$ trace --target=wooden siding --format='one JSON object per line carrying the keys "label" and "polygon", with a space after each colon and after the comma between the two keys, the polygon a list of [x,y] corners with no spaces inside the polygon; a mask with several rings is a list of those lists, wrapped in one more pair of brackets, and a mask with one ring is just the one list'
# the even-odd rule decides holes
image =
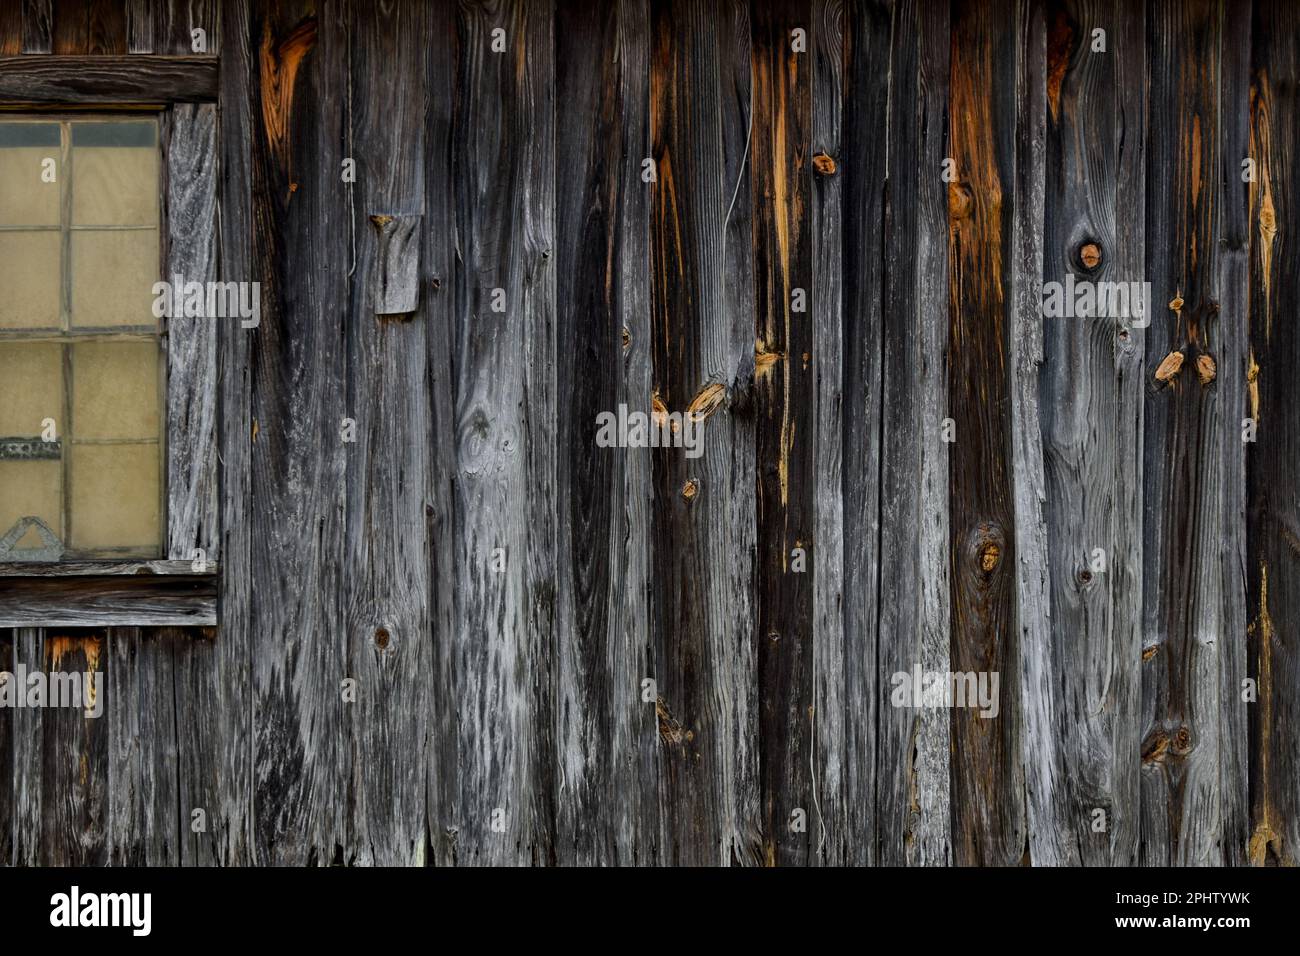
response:
{"label": "wooden siding", "polygon": [[[0,862],[7,864],[1069,864],[1300,863],[1300,404],[1295,367],[1300,171],[1295,154],[1300,22],[1286,0],[610,0],[224,0],[25,0],[0,5],[0,108],[96,95],[167,104],[169,261],[197,275],[262,284],[261,326],[173,329],[172,478],[181,477],[167,559],[219,558],[219,627],[68,627],[76,613],[0,632],[0,669],[101,670],[104,717],[57,709],[0,709]],[[702,418],[704,455],[598,447],[595,418],[619,408]],[[1149,318],[1043,318],[1041,287],[1072,280],[1151,283]],[[894,706],[896,673],[997,672],[1000,712]],[[133,576],[79,584],[88,603],[130,609]],[[211,583],[177,576],[173,601]]]}

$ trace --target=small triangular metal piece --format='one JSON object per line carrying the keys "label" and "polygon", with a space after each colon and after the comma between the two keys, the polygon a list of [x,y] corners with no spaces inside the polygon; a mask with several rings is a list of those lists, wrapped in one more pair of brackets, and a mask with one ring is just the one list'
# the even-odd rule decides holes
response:
{"label": "small triangular metal piece", "polygon": [[[61,559],[64,549],[63,544],[49,526],[38,516],[26,516],[18,520],[0,539],[0,562],[10,561],[17,562],[56,562]],[[17,543],[22,539],[29,529],[36,531],[43,541],[43,546],[34,548],[16,548]]]}

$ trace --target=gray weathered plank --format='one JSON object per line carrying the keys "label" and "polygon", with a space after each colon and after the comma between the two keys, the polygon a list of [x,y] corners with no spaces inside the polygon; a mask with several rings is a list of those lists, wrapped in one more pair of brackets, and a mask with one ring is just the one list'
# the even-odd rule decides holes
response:
{"label": "gray weathered plank", "polygon": [[[425,791],[428,770],[424,724],[432,709],[452,703],[431,697],[429,530],[425,507],[431,484],[431,409],[428,380],[428,324],[419,306],[421,216],[424,200],[424,53],[429,24],[423,6],[379,6],[353,8],[349,135],[358,171],[352,210],[356,255],[347,328],[350,415],[357,420],[356,441],[347,445],[347,511],[344,620],[350,676],[357,681],[357,699],[347,712],[351,736],[350,827],[346,860],[362,864],[407,865],[423,863],[426,854]],[[370,228],[366,210],[380,210],[388,221],[377,229]],[[413,312],[402,322],[390,317]]]}
{"label": "gray weathered plank", "polygon": [[343,320],[347,304],[348,217],[341,181],[347,41],[340,11],[331,5],[317,15],[307,3],[278,3],[250,25],[249,34],[258,38],[258,84],[252,96],[253,259],[248,277],[261,282],[264,314],[250,351],[252,436],[249,520],[251,599],[253,779],[254,851],[260,864],[329,864],[345,840],[346,798],[343,681],[349,677],[343,626],[344,514],[344,437],[348,434]]}
{"label": "gray weathered plank", "polygon": [[[217,364],[218,324],[240,322],[237,317],[195,317],[173,316],[166,320],[167,344],[167,558],[204,564],[217,561],[219,548],[216,426],[218,395]],[[165,151],[167,169],[164,215],[167,233],[164,277],[169,281],[212,283],[217,277],[217,111],[215,105],[178,104],[167,117]]]}
{"label": "gray weathered plank", "polygon": [[[549,717],[539,706],[549,693],[550,618],[554,604],[552,529],[533,507],[553,508],[553,449],[543,448],[554,396],[554,276],[551,258],[553,214],[552,14],[549,4],[504,3],[464,5],[457,18],[460,56],[454,161],[460,258],[456,336],[457,547],[456,570],[460,601],[456,627],[461,798],[457,861],[484,864],[543,862],[552,857],[551,764],[547,739]],[[494,29],[505,30],[505,52],[491,51]]]}
{"label": "gray weathered plank", "polygon": [[174,866],[180,862],[180,829],[189,822],[178,809],[176,706],[173,671],[177,641],[191,641],[193,636],[183,631],[148,631],[125,627],[112,630],[106,670],[108,700],[104,717],[109,725],[108,783],[108,859],[114,865]]}
{"label": "gray weathered plank", "polygon": [[814,340],[817,344],[815,407],[815,523],[811,538],[816,557],[813,568],[812,676],[814,700],[810,768],[813,806],[806,808],[813,862],[831,866],[843,863],[847,855],[846,833],[848,809],[844,795],[847,755],[845,751],[844,621],[843,454],[843,355],[844,347],[842,233],[843,179],[839,172],[844,65],[842,0],[814,0],[809,35],[813,59],[811,137],[812,186],[811,193],[812,283],[810,293]]}
{"label": "gray weathered plank", "polygon": [[625,0],[605,8],[576,0],[557,4],[555,28],[557,117],[556,166],[572,172],[556,181],[556,278],[559,522],[555,725],[562,795],[557,802],[556,851],[560,865],[628,865],[655,861],[657,732],[654,700],[641,699],[649,635],[648,576],[650,461],[648,450],[597,447],[596,417],[623,404],[646,415],[650,412],[648,264],[649,185],[641,180],[641,161],[647,154],[649,32],[646,0]]}

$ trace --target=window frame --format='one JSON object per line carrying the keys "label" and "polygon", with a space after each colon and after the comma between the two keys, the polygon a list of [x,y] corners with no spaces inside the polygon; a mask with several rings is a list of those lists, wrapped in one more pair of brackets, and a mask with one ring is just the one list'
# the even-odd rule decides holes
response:
{"label": "window frame", "polygon": [[[0,627],[216,626],[220,569],[217,470],[217,352],[219,319],[163,318],[159,334],[163,353],[162,506],[162,558],[71,559],[54,562],[0,562]],[[143,112],[157,117],[159,125],[161,278],[169,282],[176,273],[197,281],[216,281],[218,240],[216,107],[218,74],[215,56],[0,56],[0,110],[54,120],[59,115],[87,119]]]}
{"label": "window frame", "polygon": [[[58,420],[61,446],[61,526],[64,563],[118,563],[124,561],[156,561],[165,555],[168,545],[168,460],[167,433],[168,365],[167,339],[169,319],[157,319],[151,327],[141,324],[128,326],[77,328],[70,319],[73,277],[67,272],[73,235],[78,232],[157,230],[157,268],[160,278],[165,275],[167,253],[166,206],[166,171],[163,150],[164,117],[161,110],[92,109],[82,112],[6,111],[3,119],[24,122],[58,124],[60,131],[59,159],[60,221],[56,226],[0,226],[0,233],[57,231],[60,237],[59,325],[58,329],[0,329],[0,344],[55,342],[61,347],[63,405]],[[71,547],[71,456],[75,444],[100,444],[106,440],[78,439],[70,389],[75,376],[69,347],[79,342],[152,340],[158,349],[158,409],[161,422],[158,436],[148,442],[158,445],[158,532],[153,555],[136,555],[129,547],[93,549]],[[77,172],[73,161],[72,123],[127,123],[147,118],[155,124],[158,165],[158,219],[156,225],[113,227],[79,225],[71,221],[72,192],[76,187]],[[0,557],[0,565],[35,563],[27,560],[6,562]],[[0,528],[1,535],[10,529]]]}

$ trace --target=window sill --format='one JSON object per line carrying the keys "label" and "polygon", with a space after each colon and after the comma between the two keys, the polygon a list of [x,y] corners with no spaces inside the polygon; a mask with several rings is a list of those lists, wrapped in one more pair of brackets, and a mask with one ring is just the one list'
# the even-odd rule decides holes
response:
{"label": "window sill", "polygon": [[146,560],[107,560],[48,563],[0,563],[0,628],[31,627],[180,626],[185,627],[214,627],[217,623],[218,565],[210,563],[203,573],[195,572],[190,561]]}

